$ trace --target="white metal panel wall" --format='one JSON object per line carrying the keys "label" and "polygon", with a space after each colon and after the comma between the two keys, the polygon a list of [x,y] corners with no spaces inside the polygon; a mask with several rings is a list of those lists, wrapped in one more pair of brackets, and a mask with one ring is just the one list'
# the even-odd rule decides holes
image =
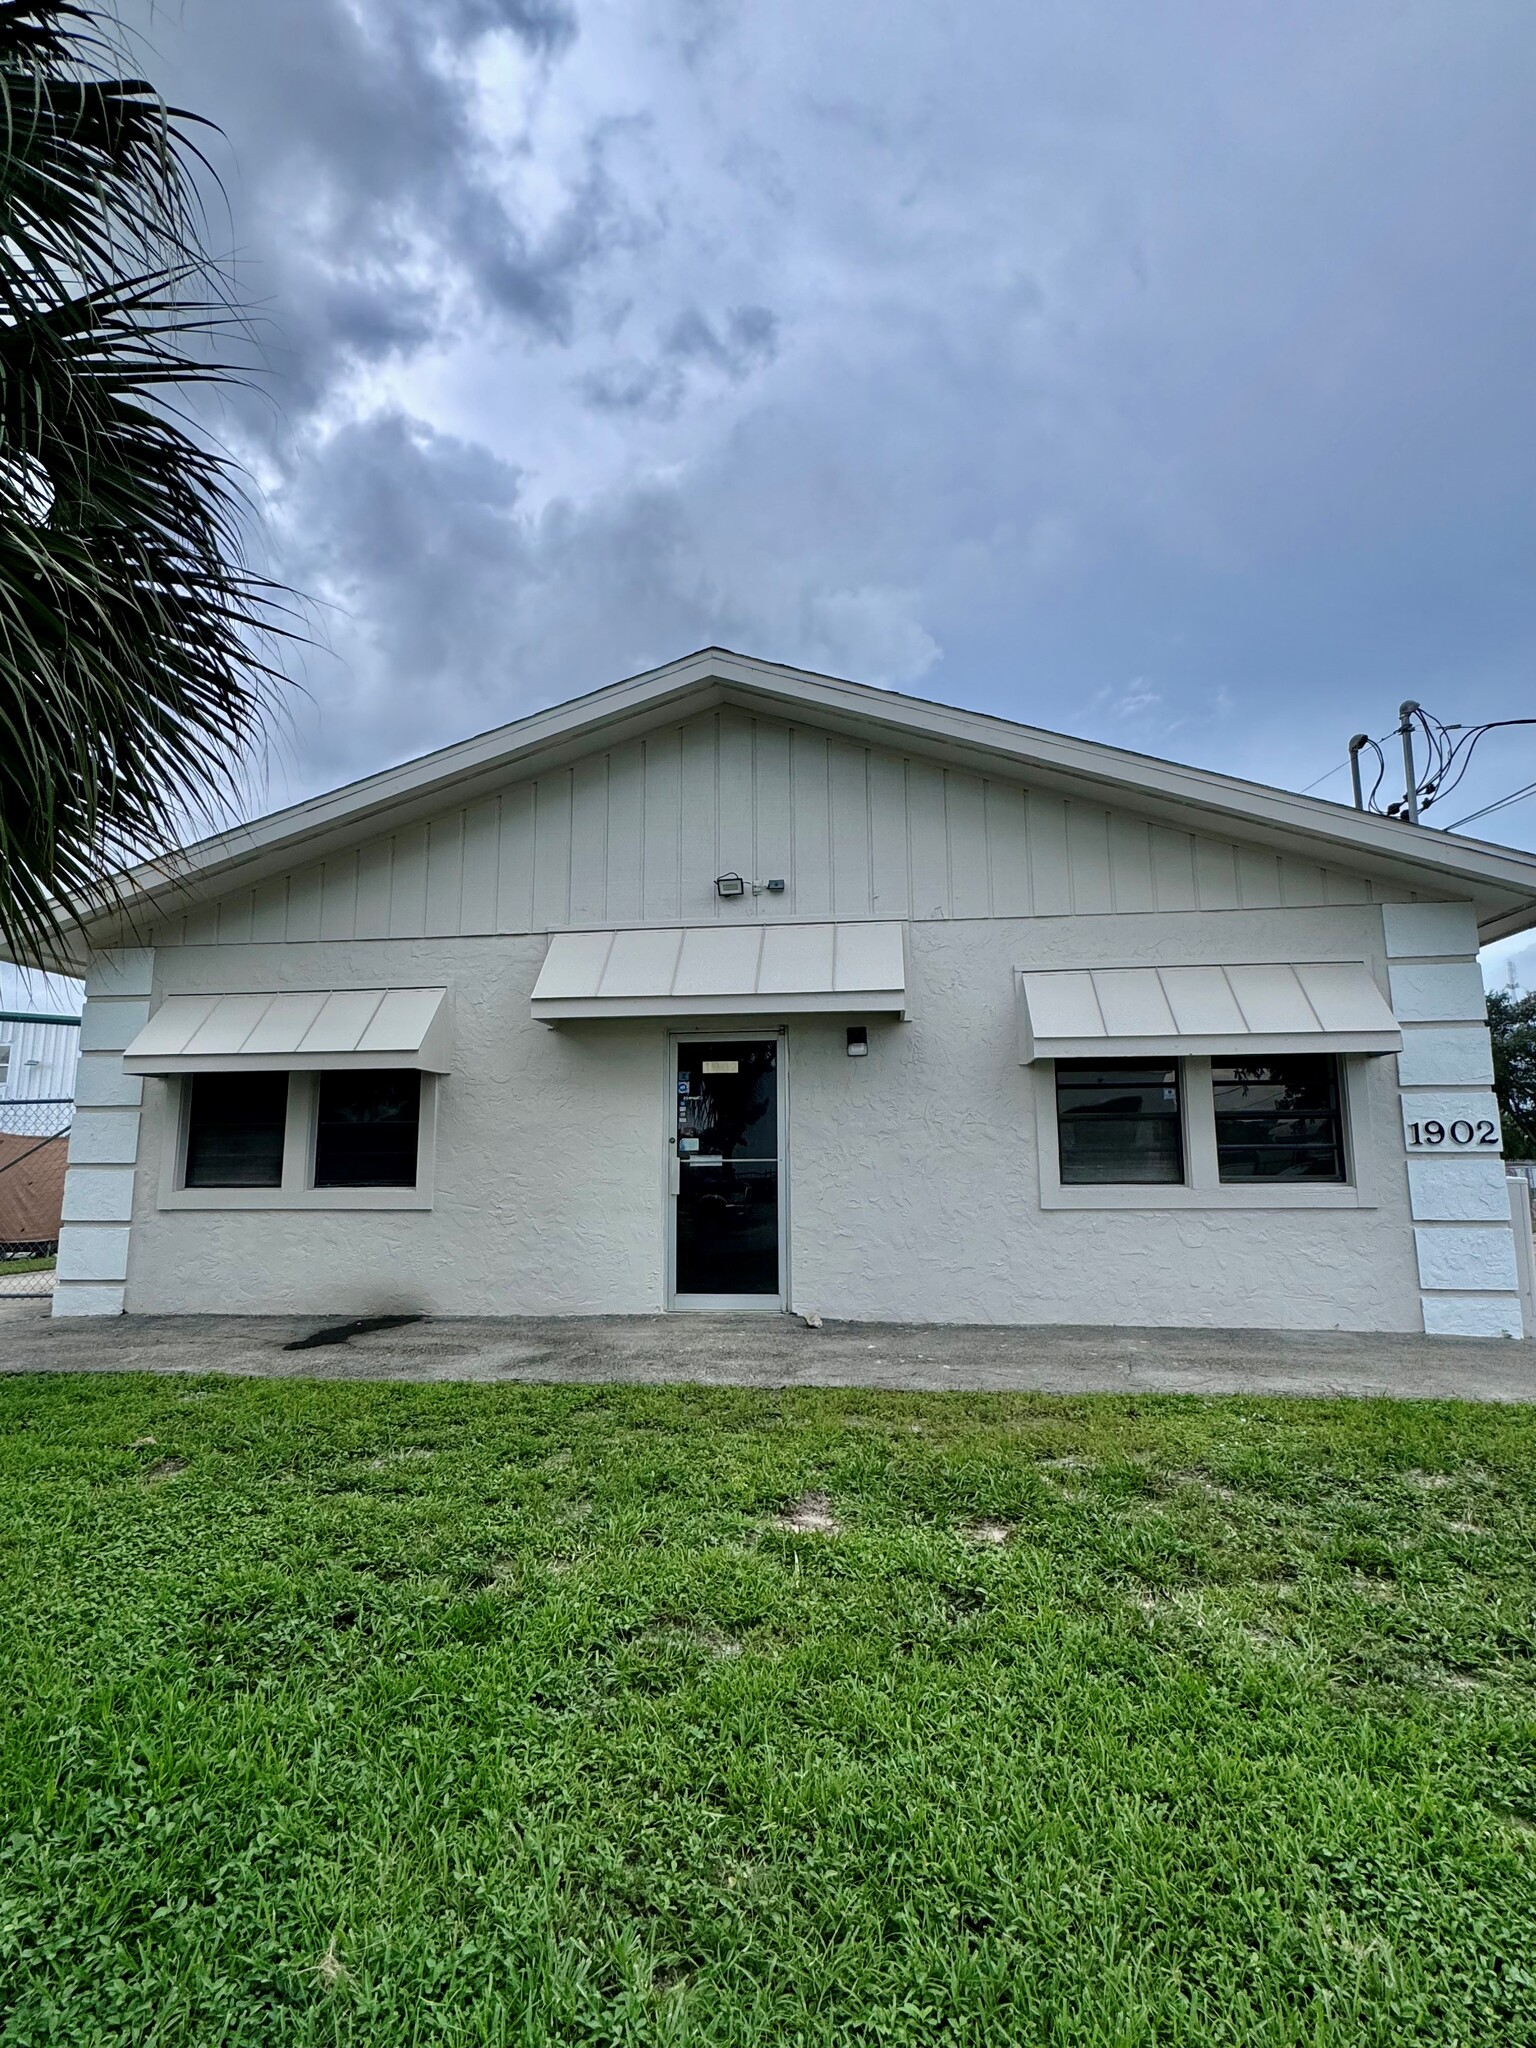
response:
{"label": "white metal panel wall", "polygon": [[[935,919],[1329,906],[1373,900],[1368,880],[1255,848],[1175,830],[1131,815],[827,735],[722,710],[602,753],[171,921],[157,933],[160,944],[511,934],[574,926],[797,919]],[[750,880],[784,879],[785,891],[720,902],[712,882],[729,869]]]}
{"label": "white metal panel wall", "polygon": [[69,1101],[74,1096],[76,1068],[80,1049],[80,1028],[72,1024],[0,1022],[0,1045],[11,1049],[0,1084],[0,1128],[30,1129],[17,1116],[6,1122],[4,1105],[25,1099]]}

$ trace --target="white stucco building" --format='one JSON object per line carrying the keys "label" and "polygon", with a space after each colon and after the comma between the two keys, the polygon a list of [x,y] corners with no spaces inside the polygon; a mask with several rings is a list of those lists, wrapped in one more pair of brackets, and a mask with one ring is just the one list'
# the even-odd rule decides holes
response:
{"label": "white stucco building", "polygon": [[175,869],[145,870],[127,916],[78,935],[88,989],[55,1312],[630,1313],[727,1305],[855,1318],[1520,1334],[1521,1273],[1502,1163],[1476,948],[1536,922],[1536,862],[1526,855],[987,717],[709,650],[194,846]]}

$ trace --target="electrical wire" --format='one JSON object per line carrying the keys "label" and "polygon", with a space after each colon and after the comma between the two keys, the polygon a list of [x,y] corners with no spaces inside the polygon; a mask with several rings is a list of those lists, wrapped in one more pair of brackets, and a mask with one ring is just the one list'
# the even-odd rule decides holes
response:
{"label": "electrical wire", "polygon": [[[1464,778],[1482,739],[1491,731],[1520,726],[1536,726],[1536,718],[1518,718],[1483,722],[1472,726],[1448,724],[1417,706],[1409,720],[1423,739],[1429,759],[1427,771],[1415,787],[1421,813],[1450,794]],[[1375,760],[1376,776],[1364,799],[1364,809],[1379,814],[1376,801],[1388,770],[1381,743],[1402,732],[1399,726],[1389,732],[1367,742],[1360,752],[1370,751]],[[1441,829],[1452,831],[1536,792],[1535,782]],[[1300,793],[1307,794],[1349,765],[1347,761],[1327,770]],[[1394,816],[1408,807],[1406,797],[1388,809],[1386,815]]]}
{"label": "electrical wire", "polygon": [[1365,799],[1365,809],[1375,810],[1375,801],[1386,773],[1386,760],[1379,740],[1370,740],[1368,744],[1376,758],[1377,769],[1375,781]]}
{"label": "electrical wire", "polygon": [[[1480,741],[1491,731],[1517,726],[1536,725],[1536,719],[1527,718],[1487,721],[1471,727],[1447,726],[1420,709],[1412,716],[1424,734],[1430,753],[1432,766],[1419,786],[1422,810],[1441,800],[1457,787],[1466,774]],[[1449,736],[1459,732],[1462,736],[1453,742]]]}
{"label": "electrical wire", "polygon": [[1466,816],[1443,828],[1447,831],[1455,831],[1467,824],[1485,817],[1514,803],[1536,794],[1536,781],[1525,786]]}

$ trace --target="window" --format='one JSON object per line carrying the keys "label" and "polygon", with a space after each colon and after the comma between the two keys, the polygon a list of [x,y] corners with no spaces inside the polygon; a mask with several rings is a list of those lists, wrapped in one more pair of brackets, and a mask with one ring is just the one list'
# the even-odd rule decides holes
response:
{"label": "window", "polygon": [[197,1074],[190,1083],[184,1184],[189,1188],[273,1188],[281,1186],[289,1077],[285,1073]]}
{"label": "window", "polygon": [[1277,1059],[1212,1064],[1219,1176],[1222,1182],[1306,1181],[1343,1183],[1345,1174],[1338,1064],[1333,1056],[1311,1055]]}
{"label": "window", "polygon": [[324,1072],[319,1077],[314,1184],[318,1188],[359,1187],[412,1187],[416,1185],[421,1091],[419,1073],[413,1069],[358,1072]]}
{"label": "window", "polygon": [[1063,1184],[1180,1183],[1184,1177],[1178,1064],[1129,1060],[1073,1061],[1056,1062],[1057,1117],[1060,1152],[1060,1176]]}
{"label": "window", "polygon": [[11,1055],[11,1046],[7,1044],[0,1044],[0,1088],[4,1087],[8,1077]]}

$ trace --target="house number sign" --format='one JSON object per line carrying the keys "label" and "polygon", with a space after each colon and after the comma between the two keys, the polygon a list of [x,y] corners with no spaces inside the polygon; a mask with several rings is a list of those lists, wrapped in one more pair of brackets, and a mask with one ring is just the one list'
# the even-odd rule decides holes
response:
{"label": "house number sign", "polygon": [[1448,1090],[1403,1094],[1401,1101],[1405,1147],[1409,1155],[1446,1154],[1497,1156],[1502,1146],[1496,1099],[1491,1092]]}
{"label": "house number sign", "polygon": [[1497,1126],[1492,1119],[1456,1119],[1448,1122],[1435,1117],[1407,1123],[1409,1149],[1436,1148],[1449,1144],[1455,1148],[1497,1147],[1500,1142]]}

